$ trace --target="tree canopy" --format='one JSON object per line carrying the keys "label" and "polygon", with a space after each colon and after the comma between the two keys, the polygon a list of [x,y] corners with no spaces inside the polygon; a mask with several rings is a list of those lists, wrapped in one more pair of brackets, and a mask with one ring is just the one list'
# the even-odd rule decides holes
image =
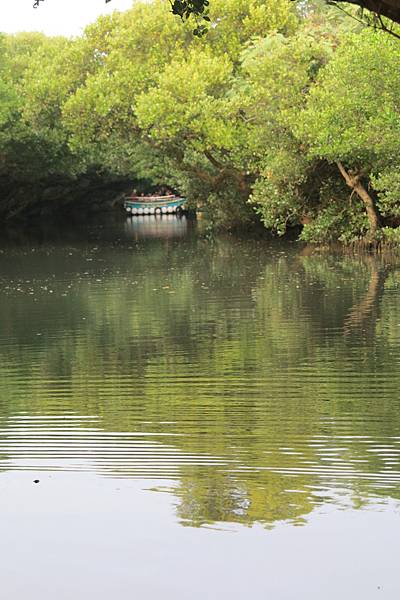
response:
{"label": "tree canopy", "polygon": [[[385,27],[382,21],[382,16],[400,24],[400,0],[381,0],[378,2],[375,0],[327,0],[327,4],[334,5],[352,4],[366,10],[374,14],[377,23]],[[171,5],[173,14],[179,15],[182,19],[186,19],[192,16],[209,21],[208,8],[209,10],[210,0],[171,0]],[[108,3],[110,0],[106,0]]]}

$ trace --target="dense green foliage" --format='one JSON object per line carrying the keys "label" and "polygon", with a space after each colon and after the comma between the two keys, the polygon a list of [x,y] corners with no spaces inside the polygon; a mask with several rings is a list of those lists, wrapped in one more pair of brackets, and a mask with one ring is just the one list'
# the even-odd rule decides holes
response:
{"label": "dense green foliage", "polygon": [[[380,3],[373,0],[325,0],[327,4],[337,7],[342,10],[346,10],[346,6],[341,6],[350,3],[359,7],[357,12],[360,19],[371,22],[382,30],[390,33],[393,31],[391,21],[395,23],[400,23],[400,4],[399,0],[380,0]],[[203,35],[207,30],[207,26],[210,21],[208,8],[210,4],[209,0],[171,0],[172,12],[180,16],[183,20],[194,17],[199,24],[195,32],[196,35]],[[38,3],[44,0],[37,0]],[[106,3],[112,0],[105,0]],[[298,0],[300,4],[302,0]]]}
{"label": "dense green foliage", "polygon": [[303,3],[300,8],[289,0],[266,3],[260,0],[214,0],[209,7],[209,30],[206,36],[193,36],[191,25],[179,23],[164,0],[137,4],[129,11],[97,20],[80,39],[45,38],[37,33],[3,37],[0,49],[0,181],[3,189],[0,213],[7,216],[23,212],[32,199],[26,197],[27,184],[38,190],[34,200],[39,208],[48,182],[78,182],[89,175],[135,181],[151,187],[166,185],[188,196],[193,205],[203,208],[216,223],[228,227],[250,225],[260,219],[267,228],[281,235],[294,226],[305,241],[396,240],[400,214],[398,165],[400,161],[399,126],[399,40],[367,28],[318,1]]}

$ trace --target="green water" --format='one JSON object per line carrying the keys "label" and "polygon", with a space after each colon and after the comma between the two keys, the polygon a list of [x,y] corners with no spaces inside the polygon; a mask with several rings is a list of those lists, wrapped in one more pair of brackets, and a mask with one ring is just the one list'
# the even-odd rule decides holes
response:
{"label": "green water", "polygon": [[[295,244],[223,236],[206,241],[189,222],[169,218],[163,222],[146,219],[100,227],[4,239],[0,245],[0,506],[4,516],[0,550],[10,563],[2,577],[10,600],[28,597],[23,581],[14,589],[12,562],[25,572],[30,598],[77,598],[130,597],[134,585],[142,598],[219,598],[271,597],[277,600],[296,597],[353,598],[397,598],[400,590],[392,562],[398,552],[400,481],[400,258],[311,252]],[[51,590],[39,583],[49,546],[58,548],[52,563]],[[35,558],[7,545],[14,538],[37,540],[31,549]],[[257,565],[266,552],[283,580],[264,577],[265,564]],[[139,529],[142,535],[133,573],[125,564]],[[225,560],[217,571],[207,561],[219,544]],[[94,569],[80,573],[81,562],[68,563],[83,551]],[[58,547],[52,529],[68,539],[75,514],[76,536]],[[307,555],[318,572],[294,574]],[[190,577],[184,574],[186,553],[191,551],[196,570]],[[238,566],[228,552],[232,544],[246,553]],[[113,538],[117,551],[106,556],[99,551]],[[199,575],[212,586],[205,590],[193,579]],[[320,552],[327,554],[327,564],[319,565]],[[60,581],[67,562],[68,584]],[[107,540],[96,539],[99,531],[108,531]],[[188,539],[202,551],[188,550]],[[349,550],[359,563],[344,558]],[[336,538],[337,555],[329,557]],[[167,559],[178,552],[174,567]],[[346,581],[337,585],[339,569]],[[151,562],[158,573],[146,572]],[[342,594],[342,583],[351,595]]]}

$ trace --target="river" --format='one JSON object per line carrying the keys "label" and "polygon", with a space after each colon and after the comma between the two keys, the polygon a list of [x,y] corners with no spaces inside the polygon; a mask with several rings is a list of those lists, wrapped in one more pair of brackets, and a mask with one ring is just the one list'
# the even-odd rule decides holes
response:
{"label": "river", "polygon": [[121,221],[3,235],[0,245],[0,570],[2,597],[8,600],[154,599],[195,600],[295,599],[399,599],[400,476],[400,257],[314,251],[295,243],[221,235],[211,239],[197,230],[195,223],[183,219],[143,217]]}

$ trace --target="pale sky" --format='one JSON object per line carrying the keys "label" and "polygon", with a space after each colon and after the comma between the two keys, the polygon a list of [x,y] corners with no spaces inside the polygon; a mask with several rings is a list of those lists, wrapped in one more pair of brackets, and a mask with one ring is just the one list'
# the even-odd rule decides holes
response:
{"label": "pale sky", "polygon": [[37,9],[33,8],[34,0],[0,0],[1,5],[0,20],[0,31],[11,33],[19,31],[41,31],[48,35],[79,35],[86,25],[96,20],[98,16],[111,13],[115,10],[123,11],[131,7],[134,0],[112,0],[107,4],[102,0],[44,0]]}

